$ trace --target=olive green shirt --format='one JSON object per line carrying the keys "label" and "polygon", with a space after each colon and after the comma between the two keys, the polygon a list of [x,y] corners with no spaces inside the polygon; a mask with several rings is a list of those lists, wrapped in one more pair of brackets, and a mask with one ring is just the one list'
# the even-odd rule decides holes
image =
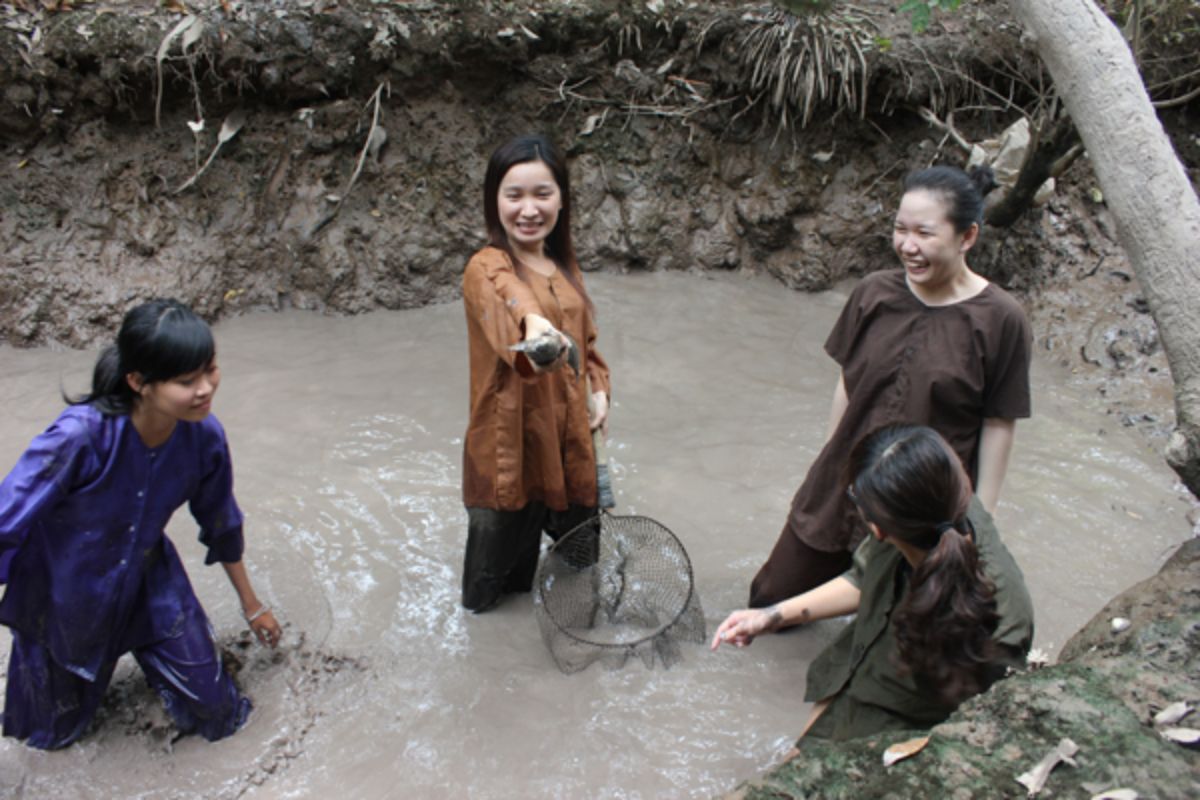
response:
{"label": "olive green shirt", "polygon": [[[856,619],[809,667],[805,700],[812,701],[833,700],[807,735],[840,740],[870,735],[883,730],[926,729],[944,720],[954,709],[928,690],[920,689],[912,675],[901,675],[894,660],[895,644],[891,615],[905,595],[911,570],[898,548],[869,536],[855,551],[852,567],[843,576],[862,591]],[[1022,667],[1033,638],[1033,609],[1020,569],[1000,538],[992,518],[975,497],[968,511],[984,573],[994,585],[999,620],[993,639],[1002,647],[995,673],[1002,676],[1007,666]]]}

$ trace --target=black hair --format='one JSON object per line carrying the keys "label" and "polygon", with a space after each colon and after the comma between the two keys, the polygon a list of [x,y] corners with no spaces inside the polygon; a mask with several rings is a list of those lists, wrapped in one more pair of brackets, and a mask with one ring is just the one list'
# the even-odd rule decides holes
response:
{"label": "black hair", "polygon": [[966,514],[973,494],[968,477],[957,455],[937,432],[925,426],[891,425],[872,432],[853,448],[848,465],[851,496],[865,517],[887,534],[915,546],[927,554],[913,571],[908,591],[893,615],[898,666],[951,706],[984,689],[996,676],[992,665],[997,649],[991,638],[999,622],[994,587],[983,572]]}
{"label": "black hair", "polygon": [[66,397],[67,402],[74,405],[91,404],[106,415],[126,414],[133,410],[137,396],[125,377],[131,373],[138,373],[144,383],[161,382],[199,369],[212,363],[215,353],[215,345],[210,327],[187,306],[175,299],[154,299],[136,306],[125,315],[116,340],[103,350],[94,366],[91,393],[74,398]]}
{"label": "black hair", "polygon": [[559,265],[565,276],[584,300],[590,311],[592,303],[584,287],[571,236],[571,194],[569,174],[565,157],[552,141],[542,134],[527,134],[512,138],[497,148],[489,159],[483,187],[484,213],[490,245],[506,251],[513,262],[517,275],[525,280],[525,269],[513,249],[500,219],[498,197],[500,185],[508,171],[516,165],[532,162],[542,162],[550,171],[560,191],[561,206],[555,226],[545,240],[546,254]]}
{"label": "black hair", "polygon": [[948,217],[957,233],[961,234],[967,231],[972,224],[983,225],[984,198],[996,185],[993,170],[988,166],[977,166],[966,172],[956,166],[938,165],[909,173],[903,181],[903,194],[916,190],[925,190],[940,196],[946,204]]}

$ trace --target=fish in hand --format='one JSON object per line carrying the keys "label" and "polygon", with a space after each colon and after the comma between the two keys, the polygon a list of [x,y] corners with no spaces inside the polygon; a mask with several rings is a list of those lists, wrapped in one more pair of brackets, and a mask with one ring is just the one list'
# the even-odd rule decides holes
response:
{"label": "fish in hand", "polygon": [[548,367],[555,363],[562,355],[564,348],[567,352],[566,361],[572,368],[577,379],[580,374],[581,360],[578,345],[569,335],[556,331],[550,331],[542,335],[510,346],[510,350],[524,353],[529,359],[540,367]]}

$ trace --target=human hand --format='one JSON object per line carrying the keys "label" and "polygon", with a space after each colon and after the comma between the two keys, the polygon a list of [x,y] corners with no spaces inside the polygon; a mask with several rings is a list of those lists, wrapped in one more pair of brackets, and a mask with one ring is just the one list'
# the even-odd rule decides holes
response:
{"label": "human hand", "polygon": [[608,420],[609,406],[607,394],[602,391],[592,393],[592,402],[589,407],[589,423],[590,429],[594,431],[599,428],[605,437],[608,433]]}
{"label": "human hand", "polygon": [[717,650],[721,643],[727,643],[739,647],[748,646],[760,633],[773,631],[782,619],[776,607],[768,609],[746,609],[732,612],[718,628],[711,643],[711,650]]}
{"label": "human hand", "polygon": [[252,631],[258,640],[263,644],[273,648],[277,646],[282,636],[282,631],[281,627],[275,618],[270,605],[262,605],[255,612],[244,615]]}
{"label": "human hand", "polygon": [[523,318],[523,326],[524,330],[523,341],[530,341],[538,338],[548,333],[557,332],[552,323],[544,317],[538,314],[530,313]]}

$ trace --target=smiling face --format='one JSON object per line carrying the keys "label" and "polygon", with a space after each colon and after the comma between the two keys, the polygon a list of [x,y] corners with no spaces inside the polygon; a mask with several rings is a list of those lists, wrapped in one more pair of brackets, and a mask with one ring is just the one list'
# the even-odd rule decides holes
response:
{"label": "smiling face", "polygon": [[499,219],[511,246],[516,249],[542,255],[545,241],[554,229],[563,205],[561,191],[549,167],[541,161],[529,161],[512,166],[500,181],[497,197]]}
{"label": "smiling face", "polygon": [[138,397],[137,410],[143,416],[155,419],[161,423],[171,423],[177,421],[199,422],[210,414],[212,401],[220,382],[220,370],[215,357],[206,366],[162,381],[142,384],[136,374],[131,374],[129,381]]}
{"label": "smiling face", "polygon": [[893,247],[905,269],[909,283],[927,289],[936,289],[959,277],[966,269],[965,255],[978,238],[978,225],[973,223],[966,231],[958,233],[949,217],[946,202],[939,194],[923,189],[915,189],[904,194],[895,219],[893,235]]}

